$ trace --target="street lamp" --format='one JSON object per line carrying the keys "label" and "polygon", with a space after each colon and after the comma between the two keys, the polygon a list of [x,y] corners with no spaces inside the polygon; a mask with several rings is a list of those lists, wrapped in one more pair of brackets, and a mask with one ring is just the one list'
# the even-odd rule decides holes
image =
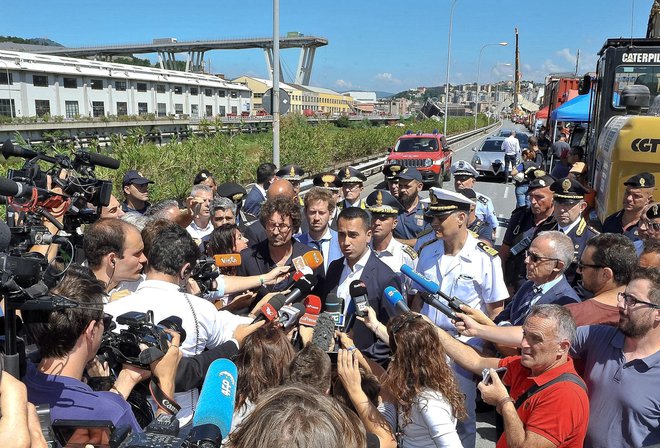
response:
{"label": "street lamp", "polygon": [[448,107],[449,101],[449,76],[450,72],[451,50],[451,45],[452,25],[454,8],[456,4],[457,0],[452,0],[449,17],[450,19],[449,23],[448,40],[448,51],[446,73],[445,98],[445,103],[444,126],[443,133],[446,137],[447,133]]}
{"label": "street lamp", "polygon": [[476,86],[475,104],[474,115],[474,129],[477,130],[478,105],[479,101],[479,87],[480,65],[481,59],[484,49],[489,46],[507,46],[509,42],[500,42],[498,43],[492,43],[486,44],[482,46],[479,53]]}

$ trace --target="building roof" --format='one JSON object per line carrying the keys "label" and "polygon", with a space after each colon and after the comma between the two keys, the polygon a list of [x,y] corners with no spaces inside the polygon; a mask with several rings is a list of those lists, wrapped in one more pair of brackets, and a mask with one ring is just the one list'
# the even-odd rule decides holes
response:
{"label": "building roof", "polygon": [[226,81],[214,75],[185,72],[156,68],[82,59],[30,53],[0,50],[0,60],[5,62],[8,70],[17,70],[80,76],[96,76],[105,78],[140,80],[158,82],[194,84],[239,90],[250,91],[246,86]]}
{"label": "building roof", "polygon": [[[273,88],[273,81],[267,79],[244,75],[236,78],[232,81],[237,82],[238,79],[243,78],[247,78],[266,85],[269,88]],[[279,84],[281,89],[293,91],[300,88],[295,87],[286,83],[280,82]]]}

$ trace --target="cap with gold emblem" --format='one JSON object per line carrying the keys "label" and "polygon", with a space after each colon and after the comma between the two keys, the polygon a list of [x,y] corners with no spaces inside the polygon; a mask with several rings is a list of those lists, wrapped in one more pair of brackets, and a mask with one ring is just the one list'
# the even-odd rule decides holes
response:
{"label": "cap with gold emblem", "polygon": [[356,169],[352,167],[348,167],[338,170],[337,176],[342,183],[342,184],[353,183],[362,183],[366,181],[366,176]]}
{"label": "cap with gold emblem", "polygon": [[385,165],[383,168],[383,173],[386,179],[389,180],[396,180],[398,175],[404,168],[402,165],[398,164],[392,164],[390,165]]}
{"label": "cap with gold emblem", "polygon": [[288,164],[283,167],[278,171],[276,172],[276,176],[282,179],[293,181],[299,181],[304,178],[305,172],[302,168],[296,165],[292,164]]}
{"label": "cap with gold emblem", "polygon": [[452,164],[450,170],[452,175],[460,177],[475,177],[475,178],[479,176],[479,172],[467,161],[462,160],[456,162]]}
{"label": "cap with gold emblem", "polygon": [[528,191],[531,191],[535,189],[549,187],[554,183],[556,179],[552,176],[548,174],[543,170],[539,169],[533,171],[528,174],[529,184]]}
{"label": "cap with gold emblem", "polygon": [[429,194],[430,201],[428,207],[425,212],[426,217],[440,216],[458,211],[470,212],[470,207],[476,205],[475,202],[469,199],[460,193],[435,187],[431,187]]}
{"label": "cap with gold emblem", "polygon": [[153,184],[154,182],[147,178],[142,175],[142,173],[136,170],[130,170],[125,173],[123,180],[123,186],[134,184],[138,185]]}
{"label": "cap with gold emblem", "polygon": [[567,177],[557,180],[550,185],[550,189],[554,194],[554,200],[559,203],[575,203],[584,200],[584,196],[587,192],[585,188],[576,180]]}
{"label": "cap with gold emblem", "polygon": [[647,172],[643,172],[629,178],[623,185],[635,188],[650,188],[655,187],[655,178],[653,174]]}
{"label": "cap with gold emblem", "polygon": [[217,188],[216,194],[219,196],[224,197],[229,199],[233,202],[237,204],[240,202],[247,193],[244,187],[236,183],[230,182],[220,184]]}
{"label": "cap with gold emblem", "polygon": [[660,203],[653,203],[649,205],[645,215],[650,220],[660,218]]}
{"label": "cap with gold emblem", "polygon": [[375,214],[388,214],[397,215],[403,211],[403,207],[397,199],[387,191],[383,190],[374,190],[366,199],[367,210]]}
{"label": "cap with gold emblem", "polygon": [[341,182],[338,178],[334,173],[323,173],[318,175],[313,178],[313,186],[325,188],[335,191],[341,188]]}

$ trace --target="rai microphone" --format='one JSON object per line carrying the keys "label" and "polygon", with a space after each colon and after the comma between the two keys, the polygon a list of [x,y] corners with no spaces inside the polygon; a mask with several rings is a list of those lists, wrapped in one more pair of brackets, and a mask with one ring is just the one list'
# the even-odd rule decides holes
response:
{"label": "rai microphone", "polygon": [[284,306],[286,298],[283,294],[276,294],[265,304],[261,307],[259,315],[253,320],[252,324],[257,323],[264,320],[271,321],[275,320],[278,316],[279,310]]}
{"label": "rai microphone", "polygon": [[[465,303],[455,298],[450,298],[440,291],[439,285],[413,270],[408,265],[403,265],[400,270],[405,275],[410,278],[418,284],[430,294],[420,293],[420,295],[424,301],[424,302],[440,311],[451,319],[458,320],[452,308],[439,301],[435,295],[438,294],[450,302],[450,304],[454,303],[457,307],[461,304]],[[456,311],[461,311],[459,307]]]}
{"label": "rai microphone", "polygon": [[236,365],[228,359],[218,359],[212,362],[206,374],[206,376],[193,417],[193,426],[190,437],[193,446],[201,448],[219,448],[223,438],[227,436],[230,432],[234,409],[238,374]]}

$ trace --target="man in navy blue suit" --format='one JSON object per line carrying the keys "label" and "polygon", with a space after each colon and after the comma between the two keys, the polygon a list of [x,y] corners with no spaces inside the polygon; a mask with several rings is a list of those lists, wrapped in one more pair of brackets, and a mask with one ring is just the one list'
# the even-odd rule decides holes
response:
{"label": "man in navy blue suit", "polygon": [[[324,301],[329,293],[333,293],[344,302],[344,314],[348,308],[351,298],[349,290],[350,284],[356,280],[361,280],[367,287],[369,304],[375,311],[380,322],[386,323],[394,311],[384,295],[385,288],[392,286],[401,292],[402,284],[400,278],[384,263],[375,256],[369,246],[371,238],[371,226],[369,213],[358,207],[350,207],[343,210],[338,217],[338,238],[343,257],[332,262],[328,268],[325,280],[321,289],[321,296]],[[373,333],[361,321],[356,321],[353,330],[353,339],[357,348],[366,356],[385,366],[389,359],[389,347],[377,339]]]}
{"label": "man in navy blue suit", "polygon": [[262,204],[266,199],[266,192],[275,176],[277,168],[273,163],[261,163],[257,169],[257,177],[256,182],[247,195],[243,207],[244,211],[258,217]]}
{"label": "man in navy blue suit", "polygon": [[499,325],[522,325],[534,304],[551,304],[564,305],[570,303],[579,303],[580,299],[563,274],[573,261],[574,253],[572,241],[568,236],[559,231],[546,231],[540,233],[532,242],[525,255],[525,263],[527,280],[514,295],[511,301],[499,315],[493,320]]}

